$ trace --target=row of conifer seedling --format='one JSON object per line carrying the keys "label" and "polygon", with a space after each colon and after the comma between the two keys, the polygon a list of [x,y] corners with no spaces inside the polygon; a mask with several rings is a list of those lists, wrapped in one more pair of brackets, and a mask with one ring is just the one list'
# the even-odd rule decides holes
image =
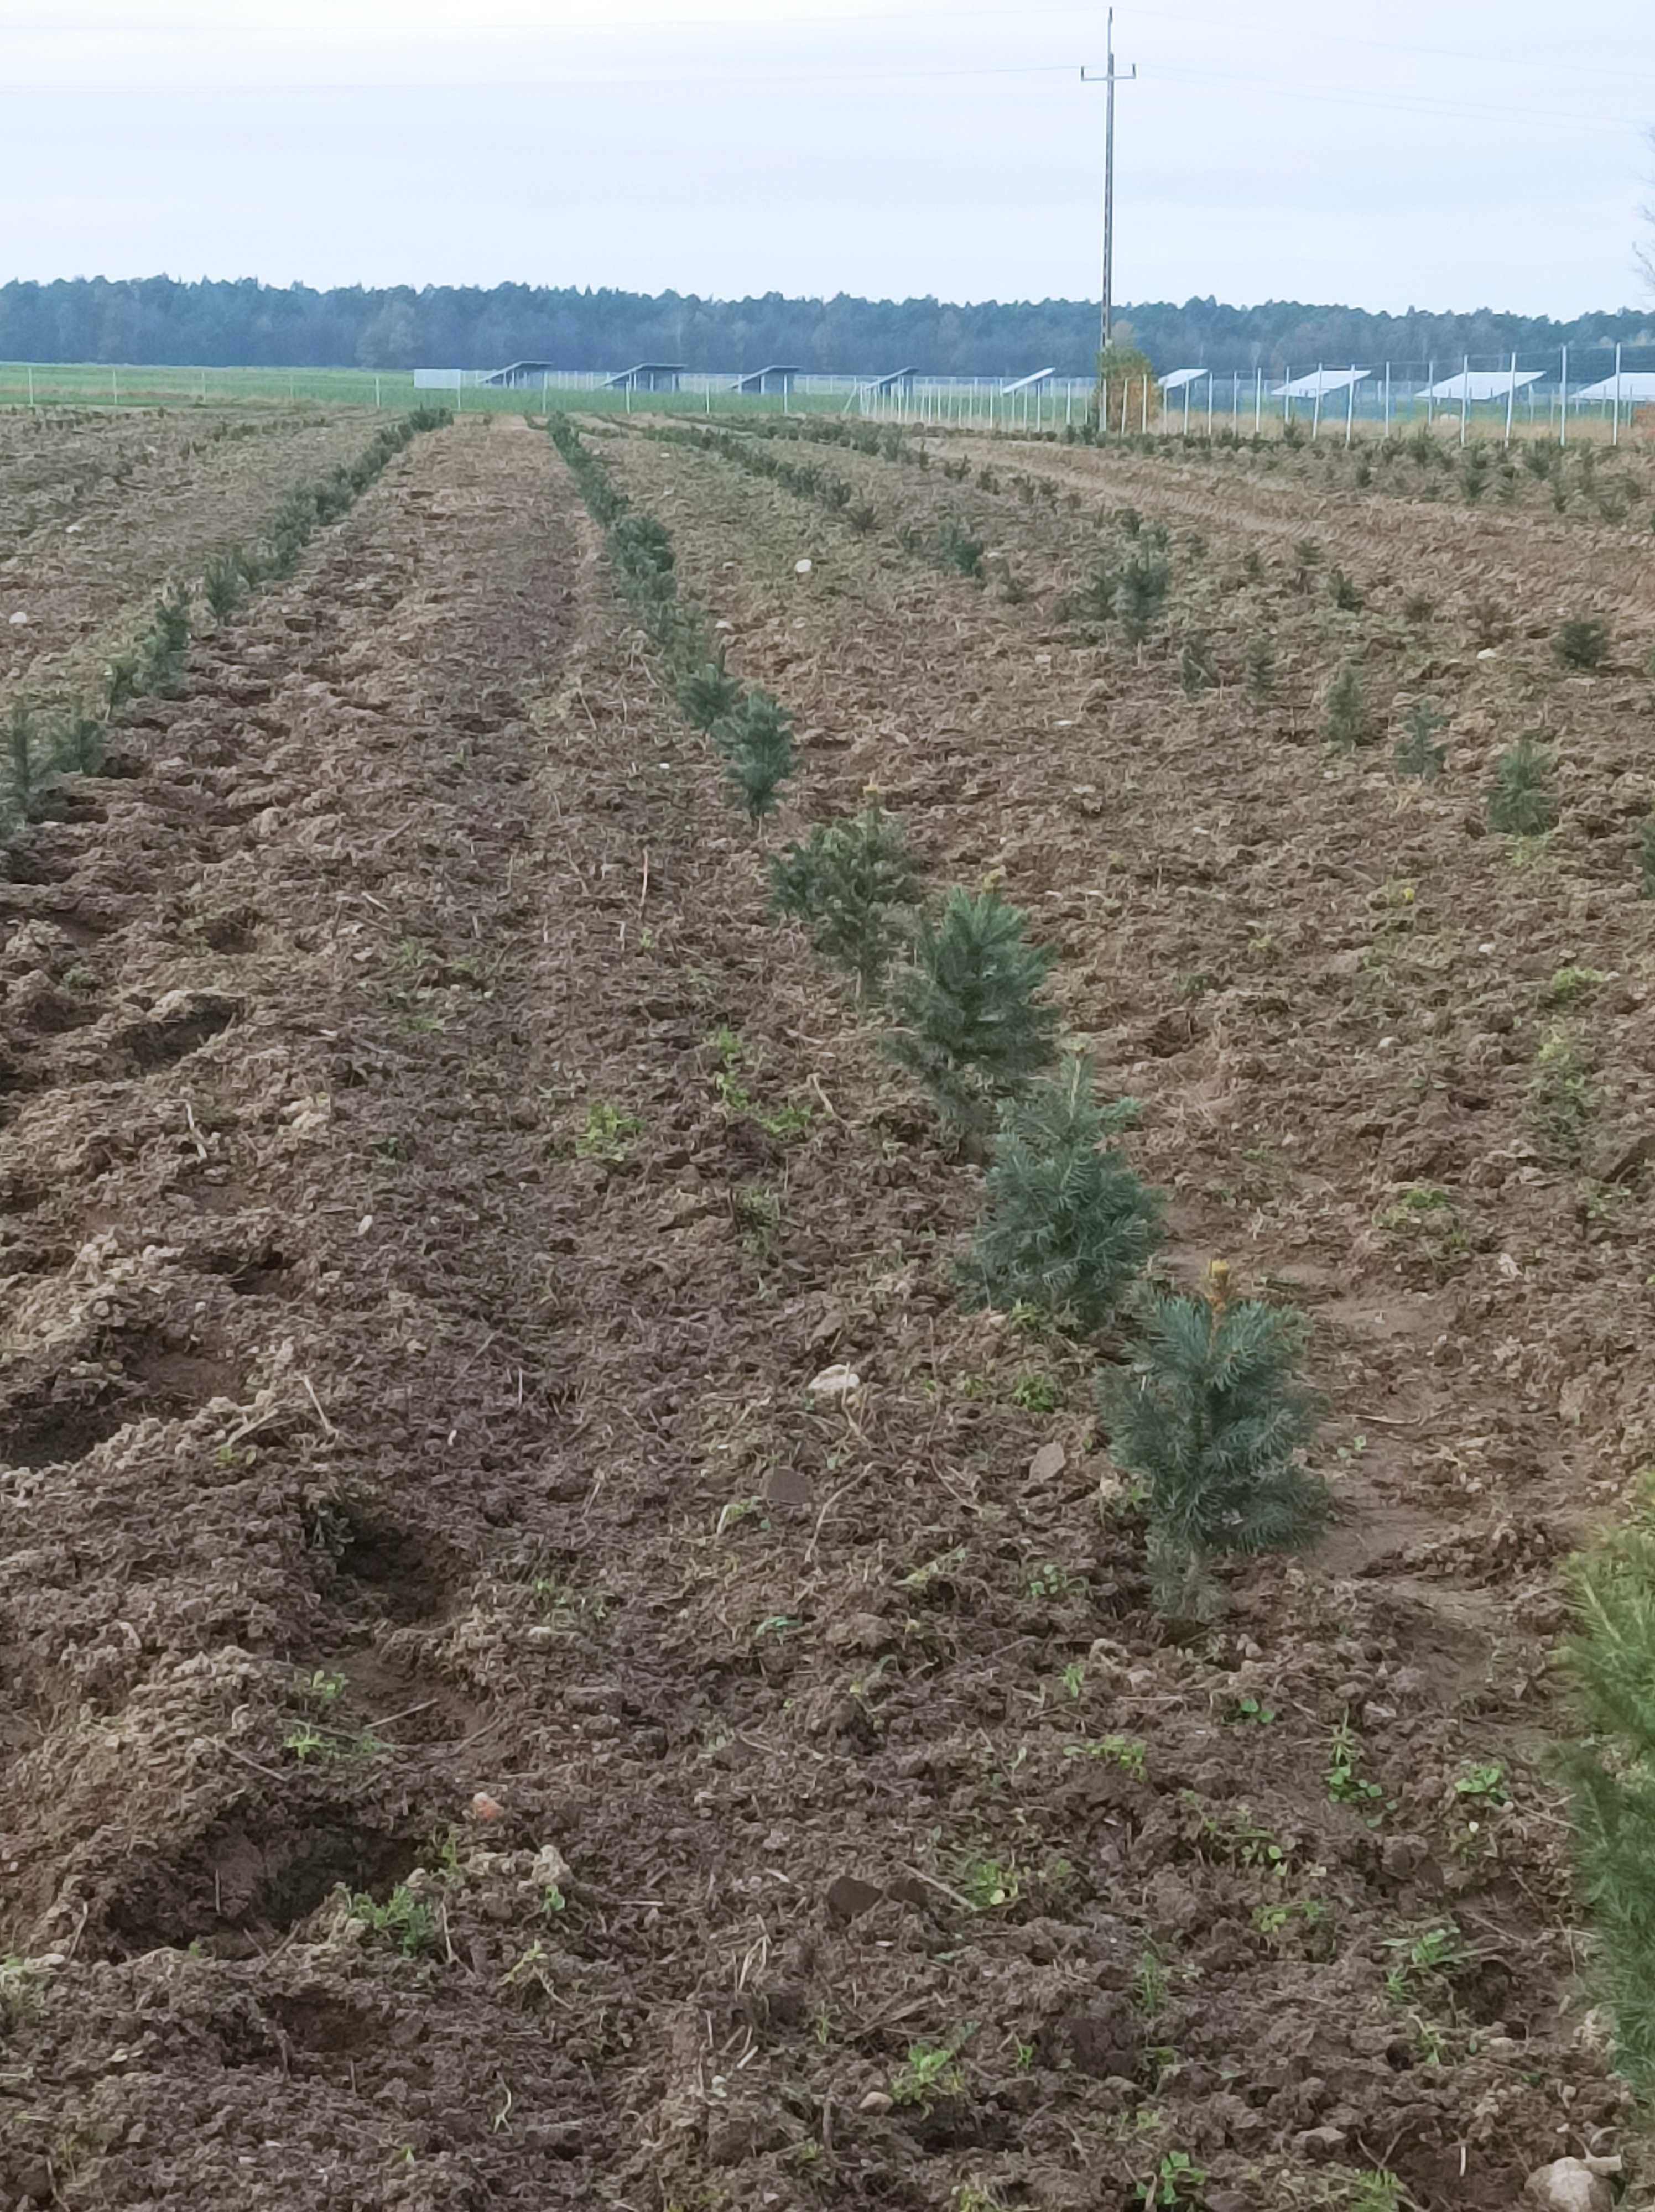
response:
{"label": "row of conifer seedling", "polygon": [[[943,1121],[960,1139],[991,1144],[983,1212],[962,1286],[977,1304],[1036,1309],[1068,1334],[1114,1345],[1135,1323],[1130,1362],[1106,1368],[1099,1393],[1114,1462],[1138,1486],[1147,1518],[1152,1584],[1167,1611],[1199,1607],[1215,1557],[1305,1545],[1325,1522],[1329,1496],[1301,1458],[1316,1430],[1316,1404],[1298,1380],[1305,1343],[1301,1318],[1257,1298],[1232,1296],[1223,1263],[1214,1262],[1202,1295],[1181,1296],[1149,1285],[1145,1273],[1163,1237],[1164,1204],[1112,1141],[1136,1116],[1130,1101],[1100,1108],[1088,1058],[1056,1059],[1056,1012],[1037,1000],[1051,955],[1025,940],[1024,915],[995,893],[951,889],[938,915],[920,912],[918,885],[897,827],[874,811],[817,828],[771,863],[774,905],[804,925],[817,949],[850,969],[861,1002],[883,1000],[890,1056],[925,1085]],[[1640,2090],[1655,2093],[1655,1483],[1627,1524],[1606,1530],[1567,1569],[1576,1632],[1567,1651],[1580,1723],[1560,1754],[1573,1802],[1577,1866],[1598,1933],[1598,1978],[1615,2014],[1621,2069]],[[710,733],[755,819],[770,811],[792,759],[786,712],[766,694],[742,691],[710,647],[703,616],[677,596],[671,544],[659,524],[635,512],[571,428],[553,417],[552,434],[607,534],[616,568],[648,632],[672,665],[685,718]]]}
{"label": "row of conifer seedling", "polygon": [[[984,1213],[961,1278],[976,1304],[1036,1309],[1080,1339],[1118,1340],[1123,1322],[1136,1325],[1133,1358],[1106,1371],[1100,1393],[1115,1462],[1140,1487],[1149,1527],[1151,1565],[1161,1602],[1179,1608],[1199,1597],[1205,1565],[1220,1554],[1302,1546],[1323,1526],[1327,1493],[1300,1458],[1316,1425],[1314,1402],[1298,1381],[1305,1337],[1300,1317],[1255,1297],[1232,1296],[1221,1266],[1193,1297],[1148,1286],[1145,1273],[1164,1237],[1164,1199],[1134,1169],[1113,1141],[1136,1116],[1132,1103],[1100,1106],[1088,1056],[1058,1057],[1058,1012],[1038,997],[1053,956],[1026,939],[1025,915],[995,890],[951,889],[937,914],[922,911],[917,879],[897,825],[875,808],[815,829],[770,863],[774,908],[802,924],[818,950],[850,971],[861,1004],[882,1003],[888,1055],[922,1085],[956,1143],[989,1148]],[[660,521],[636,510],[573,426],[554,415],[548,427],[605,538],[618,580],[673,674],[679,711],[709,736],[752,819],[771,813],[793,763],[790,719],[781,702],[730,677],[702,611],[678,593],[672,545]]]}
{"label": "row of conifer seedling", "polygon": [[[181,684],[196,620],[189,588],[169,582],[153,605],[147,624],[131,647],[111,658],[95,695],[51,713],[26,698],[14,702],[6,721],[4,758],[0,769],[0,835],[27,822],[45,783],[58,774],[94,773],[101,763],[111,720],[128,702],[143,696],[172,697]],[[339,519],[417,434],[444,426],[453,418],[446,409],[419,408],[380,428],[355,457],[312,484],[294,486],[283,495],[256,543],[218,550],[206,561],[199,592],[218,623],[226,623],[251,592],[290,575],[315,531]]]}

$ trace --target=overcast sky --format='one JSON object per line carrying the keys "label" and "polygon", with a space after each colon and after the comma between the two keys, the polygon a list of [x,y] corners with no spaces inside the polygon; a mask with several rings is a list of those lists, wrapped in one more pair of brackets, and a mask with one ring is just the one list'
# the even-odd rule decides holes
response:
{"label": "overcast sky", "polygon": [[[155,273],[336,283],[542,282],[733,295],[769,290],[963,299],[1097,296],[1103,99],[1079,74],[1104,62],[1103,8],[1057,0],[0,0],[0,277]],[[1455,8],[1261,0],[1144,0],[1117,13],[1117,57],[1141,74],[1118,97],[1117,298],[1292,298],[1387,308],[1495,307],[1565,315],[1641,299],[1633,257],[1652,160],[1644,133],[1655,117],[1655,0],[1597,0],[1582,17],[1529,0],[1463,0]]]}

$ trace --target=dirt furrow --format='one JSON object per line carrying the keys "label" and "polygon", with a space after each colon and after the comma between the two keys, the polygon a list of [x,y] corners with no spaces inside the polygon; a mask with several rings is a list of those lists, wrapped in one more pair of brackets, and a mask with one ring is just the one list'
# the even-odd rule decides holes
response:
{"label": "dirt furrow", "polygon": [[1314,477],[1277,486],[1259,482],[1234,454],[1218,454],[1202,463],[1132,455],[1115,448],[1092,450],[1007,445],[998,440],[948,439],[938,450],[968,453],[974,466],[1022,467],[1091,495],[1141,501],[1150,513],[1165,513],[1257,545],[1285,550],[1306,538],[1365,583],[1383,578],[1403,589],[1434,591],[1441,599],[1493,593],[1513,623],[1536,617],[1554,620],[1590,606],[1612,611],[1646,644],[1655,635],[1655,585],[1640,530],[1504,512],[1482,505],[1470,508],[1318,486]]}
{"label": "dirt furrow", "polygon": [[[968,584],[925,580],[795,501],[671,447],[635,446],[623,453],[629,480],[678,533],[691,585],[732,623],[733,663],[786,696],[831,765],[833,805],[876,785],[938,865],[971,877],[995,867],[1066,956],[1061,983],[1070,1019],[1122,1087],[1155,1103],[1146,1143],[1195,1248],[1243,1249],[1326,1313],[1342,1357],[1351,1422],[1366,1438],[1355,1489],[1390,1497],[1395,1529],[1369,1540],[1404,1552],[1421,1537],[1423,1500],[1472,1544],[1555,1508],[1585,1516],[1603,1492],[1603,1455],[1637,1453],[1649,1414],[1634,1378],[1597,1397],[1572,1376],[1611,1367],[1598,1301],[1640,1296],[1636,1212],[1583,1226],[1577,1182],[1532,1141],[1529,1055],[1571,962],[1627,982],[1595,1003],[1617,1078],[1592,1157],[1610,1166],[1633,1139],[1650,1094],[1640,1040],[1646,909],[1598,883],[1590,844],[1556,858],[1584,878],[1515,878],[1497,840],[1466,838],[1462,808],[1311,755],[1290,727],[1217,695],[1181,698],[1165,662],[1075,643],[1029,610],[990,607],[967,629]],[[1463,1243],[1445,1267],[1380,1226],[1397,1192],[1441,1190]],[[1439,1365],[1449,1341],[1457,1351],[1451,1387]],[[815,556],[808,579],[793,574],[800,550]]]}
{"label": "dirt furrow", "polygon": [[[1284,720],[1240,755],[1223,699],[1167,714],[1166,668],[1055,636],[1039,609],[992,603],[675,450],[614,444],[611,465],[675,532],[684,579],[731,628],[732,660],[796,708],[800,772],[768,846],[748,828],[626,616],[549,443],[504,418],[422,439],[256,609],[20,843],[1,897],[0,1267],[11,1304],[0,1388],[0,1894],[15,1960],[0,1972],[0,2175],[23,2202],[112,2206],[989,2205],[1128,2212],[1149,2174],[1204,2170],[1211,2212],[1350,2202],[1361,2169],[1386,2164],[1422,2206],[1504,2209],[1540,2157],[1593,2142],[1621,2103],[1580,2014],[1554,1800],[1531,1756],[1555,1479],[1604,1418],[1582,1398],[1573,1430],[1520,1316],[1583,1327],[1605,1266],[1551,1175],[1472,1176],[1514,1142],[1518,1075],[1497,1043],[1532,1022],[1561,918],[1456,1015],[1435,945],[1402,963],[1381,891],[1453,840],[1435,811],[1387,814],[1375,779],[1311,775]],[[1110,1475],[1087,1347],[962,1304],[956,1269],[981,1200],[981,1171],[947,1155],[845,986],[767,911],[769,852],[877,784],[936,884],[1001,872],[1061,951],[1065,1017],[1147,1106],[1136,1155],[1173,1188],[1182,1265],[1222,1241],[1275,1291],[1315,1309],[1353,1522],[1319,1562],[1222,1570],[1211,1624],[1170,1628],[1150,1605],[1141,1507]],[[1440,1172],[1511,1208],[1444,1279],[1372,1226],[1395,1179]],[[808,1387],[833,1362],[861,1377],[846,1401]],[[1463,1779],[1505,1778],[1469,1825]]]}
{"label": "dirt furrow", "polygon": [[[254,538],[284,491],[320,478],[362,450],[374,432],[371,422],[312,416],[257,424],[254,434],[243,435],[243,420],[217,416],[94,418],[96,435],[79,419],[68,428],[43,415],[13,414],[0,428],[0,695],[5,710],[20,696],[60,700],[92,690],[109,656],[128,647],[146,620],[150,603],[170,577],[198,575],[212,552]],[[64,478],[53,480],[46,455],[64,445],[73,451],[73,467]]]}

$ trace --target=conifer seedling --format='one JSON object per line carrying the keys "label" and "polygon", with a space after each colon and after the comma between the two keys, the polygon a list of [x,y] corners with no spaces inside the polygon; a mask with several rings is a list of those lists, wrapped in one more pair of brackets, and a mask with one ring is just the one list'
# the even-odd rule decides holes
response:
{"label": "conifer seedling", "polygon": [[1570,669],[1590,672],[1601,667],[1609,658],[1612,640],[1606,623],[1596,617],[1576,617],[1561,623],[1555,644],[1559,659]]}
{"label": "conifer seedling", "polygon": [[964,1275],[977,1300],[1005,1310],[1019,1304],[1047,1309],[1084,1333],[1106,1327],[1160,1241],[1163,1200],[1104,1139],[1129,1117],[1131,1109],[1107,1113],[1097,1104],[1092,1060],[1079,1055],[1065,1060],[1055,1078],[1036,1083],[1025,1097],[1003,1105],[986,1186],[987,1208]]}
{"label": "conifer seedling", "polygon": [[727,760],[727,775],[742,794],[749,816],[755,822],[776,810],[777,787],[793,770],[791,722],[786,709],[770,695],[756,690],[745,694],[736,709],[716,726],[713,737]]}
{"label": "conifer seedling", "polygon": [[1245,656],[1245,674],[1248,690],[1254,700],[1262,702],[1273,694],[1275,680],[1275,661],[1274,646],[1268,634],[1260,632],[1249,641]]}
{"label": "conifer seedling", "polygon": [[1196,630],[1187,635],[1180,651],[1179,671],[1181,685],[1187,696],[1194,696],[1204,690],[1217,685],[1219,679],[1209,642],[1204,632]]}
{"label": "conifer seedling", "polygon": [[1122,567],[1115,587],[1112,610],[1128,643],[1141,644],[1165,602],[1171,580],[1167,561],[1146,546],[1134,551]]}
{"label": "conifer seedling", "polygon": [[1253,1298],[1233,1298],[1223,1263],[1214,1264],[1205,1296],[1156,1294],[1145,1302],[1143,1347],[1130,1372],[1105,1379],[1100,1396],[1116,1463],[1147,1485],[1152,1567],[1164,1601],[1176,1601],[1214,1554],[1301,1547],[1317,1534],[1329,1510],[1325,1488],[1301,1463],[1300,1454],[1317,1427],[1314,1404],[1296,1381],[1305,1343],[1299,1317]]}
{"label": "conifer seedling", "polygon": [[715,658],[688,671],[679,682],[677,696],[681,712],[693,727],[708,732],[734,711],[741,697],[741,686],[726,670],[721,649]]}
{"label": "conifer seedling", "polygon": [[238,555],[219,554],[212,556],[207,562],[204,575],[204,590],[212,612],[222,622],[234,611],[246,590],[246,585]]}
{"label": "conifer seedling", "polygon": [[1342,749],[1354,749],[1367,743],[1372,731],[1358,671],[1348,662],[1340,667],[1327,691],[1325,704],[1325,733],[1329,743]]}
{"label": "conifer seedling", "polygon": [[113,713],[133,696],[137,685],[138,668],[137,656],[129,651],[114,656],[105,670],[105,699],[107,711]]}
{"label": "conifer seedling", "polygon": [[102,763],[106,728],[102,720],[77,709],[68,715],[58,732],[52,748],[53,766],[84,774],[93,774]]}
{"label": "conifer seedling", "polygon": [[1575,1632],[1567,1656],[1579,1693],[1584,1726],[1564,1753],[1573,1799],[1576,1860],[1586,1908],[1597,1934],[1596,1971],[1614,2021],[1620,2067],[1634,2088],[1645,2094],[1655,2084],[1655,1543],[1646,1513],[1631,1528],[1614,1532],[1572,1564]]}
{"label": "conifer seedling", "polygon": [[1540,835],[1555,826],[1557,817],[1556,803],[1550,787],[1552,762],[1549,752],[1531,736],[1524,736],[1499,757],[1488,803],[1488,823],[1495,830],[1515,835]]}
{"label": "conifer seedling", "polygon": [[976,580],[982,578],[985,545],[958,521],[949,517],[940,525],[935,538],[935,558],[940,566]]}
{"label": "conifer seedling", "polygon": [[1113,612],[1120,575],[1112,557],[1107,554],[1098,556],[1079,591],[1062,603],[1067,614],[1099,623],[1108,620]]}
{"label": "conifer seedling", "polygon": [[1035,999],[1050,964],[1050,954],[1025,942],[1024,914],[993,890],[974,895],[957,887],[950,891],[938,921],[921,921],[911,963],[894,977],[891,1000],[897,1027],[888,1043],[891,1057],[924,1083],[945,1121],[968,1131],[986,1128],[995,1102],[1020,1093],[1054,1056],[1057,1013]]}
{"label": "conifer seedling", "polygon": [[10,809],[18,818],[26,818],[33,797],[36,781],[33,713],[26,702],[20,700],[13,703],[7,726],[6,763]]}
{"label": "conifer seedling", "polygon": [[634,586],[648,588],[672,572],[675,560],[668,534],[662,525],[652,516],[628,513],[617,520],[609,534],[610,550],[618,568]]}
{"label": "conifer seedling", "polygon": [[143,641],[137,674],[138,689],[161,696],[169,696],[177,687],[187,655],[191,635],[191,623],[188,605],[182,596],[169,588],[156,601],[150,630]]}
{"label": "conifer seedling", "polygon": [[773,902],[779,912],[803,921],[817,949],[851,969],[862,995],[873,991],[897,948],[902,931],[900,912],[917,900],[916,878],[897,827],[873,807],[850,821],[816,827],[805,844],[796,844],[772,863]]}
{"label": "conifer seedling", "polygon": [[1443,773],[1446,755],[1446,746],[1436,741],[1439,731],[1445,726],[1442,716],[1428,702],[1420,701],[1410,710],[1392,756],[1397,773],[1427,781],[1433,781]]}

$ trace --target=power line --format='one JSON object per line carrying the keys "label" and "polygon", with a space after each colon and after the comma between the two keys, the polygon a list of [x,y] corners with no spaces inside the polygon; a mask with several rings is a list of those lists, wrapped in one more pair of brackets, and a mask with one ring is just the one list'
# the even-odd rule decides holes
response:
{"label": "power line", "polygon": [[1152,67],[1147,82],[1270,88],[1272,94],[1283,99],[1320,105],[1331,102],[1370,108],[1451,117],[1475,114],[1500,118],[1522,117],[1550,121],[1564,118],[1597,125],[1607,119],[1625,121],[1640,129],[1645,127],[1641,117],[1606,118],[1603,107],[1576,111],[1555,106],[1526,107],[1503,102],[1494,104],[1463,100],[1451,97],[1376,93],[1369,89],[1304,82],[1291,85],[1279,76],[1263,77],[1244,72],[1171,65]]}

